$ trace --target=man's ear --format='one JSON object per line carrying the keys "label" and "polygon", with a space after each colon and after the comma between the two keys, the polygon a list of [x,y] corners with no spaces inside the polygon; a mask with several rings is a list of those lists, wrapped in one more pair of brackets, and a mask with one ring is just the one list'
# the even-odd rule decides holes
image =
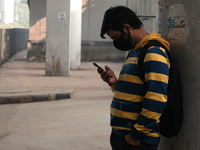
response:
{"label": "man's ear", "polygon": [[129,24],[124,24],[123,27],[125,32],[126,32],[130,33],[131,28]]}

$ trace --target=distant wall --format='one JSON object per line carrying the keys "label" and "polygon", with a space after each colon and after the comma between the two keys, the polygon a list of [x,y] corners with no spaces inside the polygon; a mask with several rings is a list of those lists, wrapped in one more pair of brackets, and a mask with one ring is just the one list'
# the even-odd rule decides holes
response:
{"label": "distant wall", "polygon": [[105,40],[100,37],[100,32],[103,18],[105,11],[112,6],[124,5],[124,6],[128,5],[126,1],[118,0],[82,0],[82,37],[81,56],[81,60],[84,61],[105,61],[110,60],[108,61],[115,60],[124,60],[126,54],[127,53],[116,50],[112,43],[112,41],[107,35]]}
{"label": "distant wall", "polygon": [[29,34],[29,29],[0,29],[0,49],[1,47],[0,56],[0,65],[1,65],[7,61],[10,58],[18,52],[22,51],[27,49],[27,42]]}
{"label": "distant wall", "polygon": [[29,40],[36,41],[45,40],[46,38],[46,10],[47,0],[31,0],[30,3],[30,10],[29,8],[30,14],[30,19]]}
{"label": "distant wall", "polygon": [[[105,11],[112,6],[122,5],[126,5],[126,1],[118,0],[100,0],[102,1],[96,0],[82,0],[82,30],[81,59],[83,61],[93,61],[116,60],[124,60],[126,53],[118,51],[113,47],[112,41],[107,37],[106,39],[102,39],[100,36],[101,25],[103,17]],[[30,0],[30,28],[28,44],[28,59],[34,56],[39,59],[45,55],[46,31],[46,8],[47,0]],[[55,28],[54,30],[56,30],[56,26]]]}
{"label": "distant wall", "polygon": [[32,57],[33,56],[37,58],[38,59],[42,59],[42,56],[45,56],[46,47],[46,14],[47,0],[30,0],[29,2],[30,20],[29,25],[30,23],[29,35],[29,39],[27,43],[27,49],[28,49],[27,53],[27,57],[28,59]]}
{"label": "distant wall", "polygon": [[[81,26],[82,26],[81,38],[82,42],[81,47],[81,61],[92,61],[123,60],[126,56],[126,52],[117,51],[113,45],[111,39],[106,35],[106,39],[102,39],[100,36],[100,32],[103,18],[105,11],[112,6],[116,6],[123,5],[128,7],[137,13],[138,17],[140,18],[144,25],[144,29],[150,33],[153,32],[158,32],[158,0],[147,1],[145,4],[144,1],[138,0],[128,0],[124,1],[120,0],[82,0],[82,22]],[[28,47],[28,58],[32,57],[30,56],[40,57],[45,55],[46,28],[46,9],[47,0],[30,0],[30,27]],[[56,32],[56,25],[54,29]]]}
{"label": "distant wall", "polygon": [[82,50],[81,59],[83,61],[114,61],[125,60],[126,53],[124,51],[120,51],[115,48],[112,43],[113,42],[99,42],[89,41],[91,42],[86,41],[82,41],[81,52]]}

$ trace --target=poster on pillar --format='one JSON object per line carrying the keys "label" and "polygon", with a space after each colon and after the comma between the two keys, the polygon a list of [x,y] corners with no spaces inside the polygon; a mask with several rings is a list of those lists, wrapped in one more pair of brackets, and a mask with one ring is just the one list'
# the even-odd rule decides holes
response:
{"label": "poster on pillar", "polygon": [[58,13],[59,21],[66,21],[66,12],[60,12]]}
{"label": "poster on pillar", "polygon": [[185,9],[185,5],[183,4],[174,4],[176,5],[171,5],[169,8],[169,13],[167,19],[167,34],[168,40],[170,43],[170,44],[175,46],[177,45],[181,45],[187,42],[187,39],[189,35],[189,30],[187,14]]}

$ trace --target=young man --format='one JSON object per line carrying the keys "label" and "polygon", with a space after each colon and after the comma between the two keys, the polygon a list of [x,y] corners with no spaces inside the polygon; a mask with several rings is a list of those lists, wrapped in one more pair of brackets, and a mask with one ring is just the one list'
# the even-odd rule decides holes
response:
{"label": "young man", "polygon": [[123,6],[119,6],[115,7],[112,7],[105,12],[101,30],[101,37],[105,39],[104,35],[107,34],[113,41],[113,45],[118,49],[124,51],[132,49],[128,57],[125,61],[122,68],[118,80],[115,76],[114,72],[107,66],[105,66],[105,71],[101,72],[99,69],[98,72],[103,80],[108,83],[114,93],[113,99],[110,108],[112,132],[110,138],[111,145],[113,150],[156,150],[158,146],[160,138],[159,127],[159,119],[165,107],[167,99],[167,93],[169,73],[170,64],[168,58],[167,52],[163,48],[156,46],[151,46],[148,50],[143,63],[143,69],[145,76],[145,83],[139,78],[137,65],[138,57],[142,48],[150,40],[157,40],[169,49],[170,46],[168,42],[162,39],[160,35],[155,33],[149,34],[142,28],[142,24],[141,22],[133,11]]}

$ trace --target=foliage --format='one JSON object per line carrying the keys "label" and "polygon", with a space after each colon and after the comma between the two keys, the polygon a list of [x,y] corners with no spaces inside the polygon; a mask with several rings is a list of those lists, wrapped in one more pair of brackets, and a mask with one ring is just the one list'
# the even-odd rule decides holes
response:
{"label": "foliage", "polygon": [[15,0],[15,14],[19,15],[18,16],[18,20],[14,20],[14,23],[6,24],[4,22],[0,22],[0,28],[29,28],[29,12],[28,3],[27,5],[28,0]]}
{"label": "foliage", "polygon": [[21,0],[21,3],[23,3],[27,4],[28,2],[28,0]]}

